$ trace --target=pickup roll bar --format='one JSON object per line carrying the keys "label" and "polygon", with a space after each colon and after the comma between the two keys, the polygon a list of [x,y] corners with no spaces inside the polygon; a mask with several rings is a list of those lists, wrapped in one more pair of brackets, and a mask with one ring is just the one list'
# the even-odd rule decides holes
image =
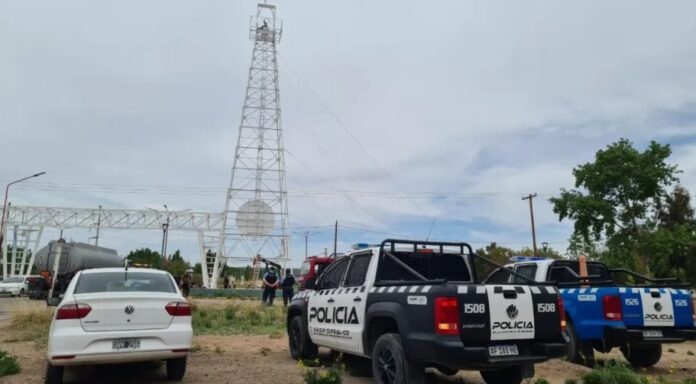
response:
{"label": "pickup roll bar", "polygon": [[589,275],[584,277],[579,275],[572,269],[566,265],[559,266],[552,266],[551,269],[556,269],[563,270],[571,274],[578,281],[560,282],[554,283],[558,286],[568,286],[585,285],[589,286],[598,285],[609,285],[614,283],[613,280],[596,280],[602,276],[600,275]]}
{"label": "pickup roll bar", "polygon": [[[396,250],[397,245],[404,245],[413,248],[413,252],[418,252],[419,246],[424,247],[428,246],[433,247],[439,247],[440,253],[444,253],[444,247],[458,247],[461,255],[468,255],[471,262],[472,257],[479,259],[497,268],[507,269],[505,267],[485,257],[475,254],[470,244],[463,242],[446,242],[405,240],[395,239],[385,239],[380,245],[380,254],[390,258],[407,271],[417,277],[419,283],[427,282],[433,284],[442,284],[447,281],[442,279],[433,280],[429,280],[394,256],[393,254]],[[510,274],[521,278],[527,281],[529,285],[553,285],[555,282],[537,282],[533,279],[517,273],[511,270],[507,270]],[[484,283],[478,280],[474,264],[469,262],[471,270],[473,283]],[[513,283],[508,283],[503,285],[508,285]],[[381,284],[378,281],[376,285]]]}
{"label": "pickup roll bar", "polygon": [[[687,287],[691,286],[687,283],[680,282],[677,278],[651,278],[634,271],[624,268],[613,268],[608,270],[611,274],[618,273],[622,273],[639,279],[652,284],[652,286],[659,287],[664,287],[668,285],[672,286],[683,287]],[[644,285],[636,285],[639,287],[647,287],[651,286],[649,283]]]}

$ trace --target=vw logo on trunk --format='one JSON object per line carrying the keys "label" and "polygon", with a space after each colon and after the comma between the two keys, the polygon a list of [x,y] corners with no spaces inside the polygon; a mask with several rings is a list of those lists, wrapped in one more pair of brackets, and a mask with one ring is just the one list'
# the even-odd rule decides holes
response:
{"label": "vw logo on trunk", "polygon": [[660,302],[656,302],[654,305],[655,310],[658,312],[660,312],[662,310],[662,306]]}
{"label": "vw logo on trunk", "polygon": [[517,317],[518,315],[518,310],[514,304],[512,304],[507,307],[506,312],[510,319],[513,319]]}
{"label": "vw logo on trunk", "polygon": [[130,314],[134,313],[135,309],[132,305],[127,305],[124,310],[126,314]]}

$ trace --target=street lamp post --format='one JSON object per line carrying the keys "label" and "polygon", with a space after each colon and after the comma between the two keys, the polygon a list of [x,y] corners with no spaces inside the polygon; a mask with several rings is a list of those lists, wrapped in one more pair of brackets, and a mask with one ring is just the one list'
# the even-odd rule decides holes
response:
{"label": "street lamp post", "polygon": [[3,246],[5,230],[5,226],[7,218],[7,207],[9,190],[10,186],[32,178],[39,177],[47,172],[40,172],[14,181],[13,181],[6,185],[5,193],[4,198],[2,220],[0,220],[0,251],[3,256],[3,278],[7,277],[6,258]]}
{"label": "street lamp post", "polygon": [[166,223],[162,224],[163,231],[162,250],[163,263],[166,263],[167,259],[166,255],[168,238],[169,219],[169,215],[168,208],[166,204],[164,204],[165,212],[167,217],[166,218]]}

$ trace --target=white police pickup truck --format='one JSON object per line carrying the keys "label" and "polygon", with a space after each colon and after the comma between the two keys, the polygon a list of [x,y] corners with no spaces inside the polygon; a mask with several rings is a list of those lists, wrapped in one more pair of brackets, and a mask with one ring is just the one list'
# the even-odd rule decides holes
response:
{"label": "white police pickup truck", "polygon": [[461,369],[478,370],[488,384],[518,384],[525,378],[533,376],[534,364],[566,355],[567,345],[562,333],[565,322],[563,308],[556,287],[532,283],[482,285],[476,275],[474,259],[490,261],[474,254],[469,244],[402,240],[386,240],[378,247],[355,251],[338,259],[325,270],[314,286],[295,295],[288,309],[287,326],[291,356],[296,359],[311,359],[317,356],[319,346],[342,352],[357,364],[371,361],[370,372],[377,383],[392,384],[419,383],[423,381],[425,367],[435,368],[446,374],[453,374]]}

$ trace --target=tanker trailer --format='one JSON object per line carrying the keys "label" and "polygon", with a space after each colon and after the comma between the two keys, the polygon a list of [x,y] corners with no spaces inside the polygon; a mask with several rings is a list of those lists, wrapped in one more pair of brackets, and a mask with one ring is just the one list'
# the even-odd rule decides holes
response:
{"label": "tanker trailer", "polygon": [[39,273],[45,277],[54,277],[55,260],[60,250],[60,254],[54,290],[54,295],[63,293],[74,275],[80,270],[92,268],[123,267],[123,260],[118,254],[116,250],[111,249],[78,242],[67,242],[63,239],[50,241],[48,245],[37,251],[34,263]]}

